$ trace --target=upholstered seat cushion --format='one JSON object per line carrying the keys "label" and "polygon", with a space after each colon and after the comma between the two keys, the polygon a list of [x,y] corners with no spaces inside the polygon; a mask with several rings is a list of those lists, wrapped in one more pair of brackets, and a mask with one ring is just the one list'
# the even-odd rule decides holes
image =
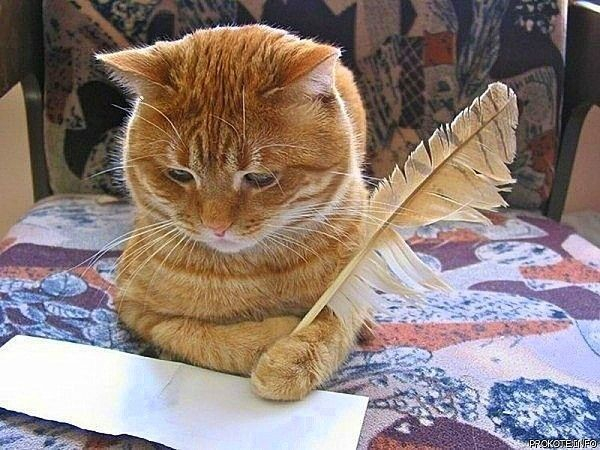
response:
{"label": "upholstered seat cushion", "polygon": [[[600,250],[566,228],[540,216],[515,212],[492,215],[493,226],[437,225],[409,232],[409,241],[423,259],[456,288],[452,294],[432,294],[420,304],[408,304],[391,295],[383,297],[375,338],[359,347],[336,376],[323,388],[369,396],[370,400],[361,438],[361,448],[388,449],[406,446],[425,448],[525,448],[529,439],[552,438],[600,438]],[[104,196],[53,197],[35,206],[0,243],[0,344],[20,333],[154,355],[152,348],[134,339],[119,323],[113,307],[112,267],[119,253],[117,248],[92,258],[106,244],[131,228],[131,206],[124,202],[107,202]],[[126,448],[154,445],[134,438],[103,436],[71,427],[0,410],[0,448]]]}

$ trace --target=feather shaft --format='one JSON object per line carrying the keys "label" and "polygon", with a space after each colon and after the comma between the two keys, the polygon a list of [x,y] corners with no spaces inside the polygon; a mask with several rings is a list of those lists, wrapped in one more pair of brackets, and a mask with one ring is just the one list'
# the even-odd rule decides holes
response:
{"label": "feather shaft", "polygon": [[[387,180],[382,181],[371,197],[368,214],[376,220],[366,221],[367,237],[363,245],[308,312],[294,331],[298,331],[311,323],[325,306],[329,306],[344,323],[352,320],[347,315],[352,314],[362,320],[366,319],[372,309],[372,296],[365,294],[365,287],[397,286],[396,292],[401,295],[418,294],[422,290],[447,290],[448,286],[427,266],[417,257],[394,227],[408,228],[430,224],[439,220],[464,220],[483,223],[490,222],[480,211],[490,211],[507,204],[499,193],[506,190],[506,186],[514,182],[506,165],[513,160],[516,149],[515,131],[518,114],[515,94],[506,86],[500,83],[491,84],[484,94],[477,98],[448,125],[443,125],[436,130],[428,141],[420,143],[409,156],[402,170],[397,166]],[[382,263],[392,270],[398,278],[398,283],[390,274],[382,272]],[[352,303],[353,308],[345,307],[344,302]]]}

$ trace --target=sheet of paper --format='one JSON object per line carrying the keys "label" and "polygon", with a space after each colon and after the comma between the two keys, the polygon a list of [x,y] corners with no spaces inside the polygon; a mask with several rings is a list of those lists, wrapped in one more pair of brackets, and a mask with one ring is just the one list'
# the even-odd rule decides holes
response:
{"label": "sheet of paper", "polygon": [[364,397],[320,391],[315,391],[301,402],[281,403],[262,400],[251,393],[249,379],[219,373],[179,363],[154,359],[96,347],[32,337],[16,336],[0,349],[0,407],[45,419],[67,423],[85,429],[115,435],[126,434],[143,438],[179,449],[356,449],[368,399]]}

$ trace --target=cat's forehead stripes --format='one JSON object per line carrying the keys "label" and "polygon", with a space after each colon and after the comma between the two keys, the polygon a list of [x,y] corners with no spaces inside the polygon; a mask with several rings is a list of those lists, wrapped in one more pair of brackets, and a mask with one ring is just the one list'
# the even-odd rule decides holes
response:
{"label": "cat's forehead stripes", "polygon": [[198,143],[192,140],[189,146],[189,151],[187,156],[188,162],[188,166],[193,170],[199,173],[202,173],[205,166],[203,162],[202,152],[201,148]]}
{"label": "cat's forehead stripes", "polygon": [[192,119],[186,119],[187,131],[183,133],[185,141],[188,143],[185,154],[178,155],[187,162],[191,168],[198,169],[205,169],[212,166],[230,166],[237,165],[238,158],[241,162],[245,159],[244,144],[236,133],[221,121],[215,119],[210,117]]}
{"label": "cat's forehead stripes", "polygon": [[[302,98],[306,97],[308,88],[314,94],[320,93],[333,66],[327,65],[320,69],[321,63],[337,54],[334,48],[309,41],[303,41],[282,31],[259,26],[245,28],[232,28],[224,27],[211,30],[200,30],[179,41],[155,44],[155,51],[146,53],[141,69],[150,72],[152,82],[168,86],[168,95],[157,105],[174,124],[175,132],[183,136],[189,154],[178,156],[180,163],[199,171],[218,166],[227,166],[229,170],[245,168],[257,163],[268,165],[271,160],[283,161],[288,155],[293,159],[302,149],[290,141],[290,136],[282,136],[281,131],[290,127],[282,118],[280,99],[297,96],[298,89],[302,89]],[[298,85],[280,97],[266,95],[276,87],[280,89],[288,83],[292,83],[314,70],[309,82]],[[299,114],[293,113],[295,125],[314,120],[314,111],[309,107]],[[257,150],[261,143],[280,144],[284,146]],[[310,159],[320,160],[322,155],[308,155]],[[149,91],[147,96],[150,101],[156,100]],[[172,127],[167,123],[164,128],[170,132]],[[277,149],[284,157],[275,155]]]}

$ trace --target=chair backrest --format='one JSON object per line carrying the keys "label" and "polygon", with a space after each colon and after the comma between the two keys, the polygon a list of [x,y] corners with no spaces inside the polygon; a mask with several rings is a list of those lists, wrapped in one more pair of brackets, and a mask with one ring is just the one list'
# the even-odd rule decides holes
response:
{"label": "chair backrest", "polygon": [[54,192],[114,192],[110,174],[91,176],[104,170],[118,151],[118,131],[126,116],[127,98],[107,78],[92,56],[97,51],[150,43],[158,39],[177,37],[194,29],[222,24],[261,22],[296,31],[301,35],[335,43],[344,48],[343,61],[355,71],[368,111],[370,126],[368,165],[371,173],[379,178],[388,174],[397,162],[402,162],[420,140],[428,137],[439,123],[449,121],[493,80],[502,80],[517,91],[521,115],[518,137],[519,152],[513,170],[518,182],[509,199],[513,206],[539,208],[547,198],[552,181],[558,144],[560,107],[562,94],[564,33],[567,0],[221,0],[45,0],[44,5],[46,80],[45,87],[45,143],[51,183]]}

